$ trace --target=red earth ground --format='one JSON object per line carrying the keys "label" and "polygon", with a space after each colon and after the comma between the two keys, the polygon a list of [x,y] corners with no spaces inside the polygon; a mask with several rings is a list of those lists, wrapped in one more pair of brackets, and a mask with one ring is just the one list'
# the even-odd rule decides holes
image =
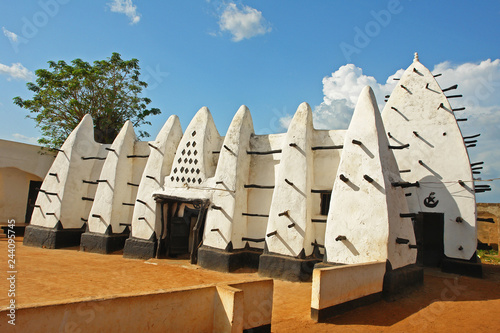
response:
{"label": "red earth ground", "polygon": [[[424,285],[391,301],[380,301],[374,304],[359,308],[331,319],[326,323],[317,324],[310,319],[311,283],[296,283],[274,280],[274,290],[272,332],[467,332],[500,332],[500,266],[483,265],[484,279],[442,273],[436,269],[426,269]],[[80,252],[78,248],[51,250],[22,246],[22,238],[16,238],[16,302],[21,306],[39,303],[55,303],[84,298],[95,298],[188,286],[221,282],[233,282],[258,278],[258,274],[254,272],[222,273],[203,269],[184,260],[156,259],[145,260],[126,259],[119,253],[107,255]],[[6,238],[0,238],[0,268],[6,275],[8,256]],[[0,308],[6,306],[8,301],[6,277],[0,280]]]}

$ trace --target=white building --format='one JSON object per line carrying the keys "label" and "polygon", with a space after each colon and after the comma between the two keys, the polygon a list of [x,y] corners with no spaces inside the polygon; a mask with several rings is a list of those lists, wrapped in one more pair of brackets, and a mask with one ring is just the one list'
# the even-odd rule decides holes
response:
{"label": "white building", "polygon": [[[386,261],[388,279],[398,284],[397,272],[414,271],[415,262],[457,268],[465,267],[472,272],[480,272],[480,266],[474,265],[476,234],[475,191],[471,168],[463,138],[448,100],[432,75],[416,58],[399,82],[381,115],[370,87],[363,89],[348,130],[317,130],[313,128],[312,111],[306,103],[300,104],[286,134],[255,135],[250,110],[243,106],[237,111],[225,136],[220,135],[207,108],[200,109],[183,134],[177,117],[171,115],[154,141],[138,142],[130,123],[126,123],[111,146],[94,142],[92,119],[87,115],[63,145],[43,183],[31,224],[26,231],[25,244],[50,248],[80,244],[82,250],[103,253],[124,249],[124,256],[132,258],[170,257],[189,256],[192,262],[210,269],[232,271],[245,266],[258,267],[261,274],[291,280],[309,280],[315,264],[323,261],[327,264],[357,264],[375,261]],[[418,272],[413,275],[416,282],[422,277]]]}
{"label": "white building", "polygon": [[39,146],[4,140],[0,140],[0,221],[6,223],[10,220],[14,220],[16,225],[20,227],[30,222],[34,206],[37,196],[37,189],[41,186],[43,179],[47,174],[54,160],[55,154],[47,150],[43,150]]}

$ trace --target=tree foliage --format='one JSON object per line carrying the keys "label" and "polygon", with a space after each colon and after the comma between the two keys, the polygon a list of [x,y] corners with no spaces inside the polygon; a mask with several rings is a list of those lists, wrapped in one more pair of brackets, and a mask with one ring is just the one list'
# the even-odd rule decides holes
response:
{"label": "tree foliage", "polygon": [[[95,61],[93,65],[80,59],[73,60],[70,65],[63,61],[48,61],[50,70],[40,69],[35,72],[36,77],[36,83],[28,82],[26,87],[35,94],[32,99],[14,98],[14,104],[29,110],[31,114],[27,117],[35,120],[36,124],[42,131],[42,137],[39,143],[52,148],[59,148],[70,133],[79,123],[86,114],[90,114],[94,121],[95,141],[103,143],[112,143],[125,121],[129,120],[136,126],[152,124],[145,118],[150,115],[158,115],[161,111],[157,108],[148,108],[150,98],[140,97],[143,88],[147,88],[147,83],[139,79],[140,71],[138,59],[122,60],[120,54],[114,52],[107,60]],[[146,131],[139,131],[139,138],[150,136]]]}

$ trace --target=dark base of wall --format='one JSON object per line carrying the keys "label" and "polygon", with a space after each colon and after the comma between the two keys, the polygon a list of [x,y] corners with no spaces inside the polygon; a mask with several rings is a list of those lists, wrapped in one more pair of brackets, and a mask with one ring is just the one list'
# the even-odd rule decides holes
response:
{"label": "dark base of wall", "polygon": [[24,245],[43,248],[54,249],[77,246],[80,245],[80,238],[85,229],[73,229],[51,228],[42,227],[40,226],[30,225],[26,227],[23,243]]}
{"label": "dark base of wall", "polygon": [[147,259],[154,258],[156,255],[157,244],[157,240],[147,240],[136,238],[129,238],[125,240],[124,252],[123,256],[126,258],[141,259]]}
{"label": "dark base of wall", "polygon": [[325,322],[329,318],[339,315],[354,309],[362,306],[371,304],[376,302],[382,299],[382,292],[369,295],[329,307],[322,309],[317,309],[311,308],[311,317],[314,321],[319,322]]}
{"label": "dark base of wall", "polygon": [[263,325],[261,326],[243,330],[243,333],[270,333],[271,331],[271,324],[266,324],[268,325]]}
{"label": "dark base of wall", "polygon": [[249,248],[238,250],[233,250],[231,253],[224,250],[213,248],[205,246],[201,246],[198,250],[198,258],[197,264],[204,268],[224,272],[232,272],[242,268],[252,268],[257,269],[259,266],[259,258],[262,254],[262,250]]}
{"label": "dark base of wall", "polygon": [[319,259],[314,258],[304,259],[300,259],[292,257],[269,253],[260,255],[259,268],[259,275],[295,282],[304,282],[312,280],[312,274],[315,264],[322,261]]}
{"label": "dark base of wall", "polygon": [[469,260],[470,261],[464,260],[447,258],[447,257],[443,258],[441,265],[441,269],[443,272],[459,274],[468,276],[481,278],[483,277],[482,270],[482,266],[481,262],[476,262],[476,254],[474,254],[473,259]]}
{"label": "dark base of wall", "polygon": [[383,295],[386,299],[406,291],[415,287],[423,284],[424,276],[424,271],[423,267],[418,266],[414,264],[413,265],[409,265],[392,270],[387,270],[384,276],[383,287]]}
{"label": "dark base of wall", "polygon": [[81,236],[80,250],[86,252],[98,253],[103,254],[107,254],[123,249],[125,242],[129,235],[127,233],[121,234],[109,234],[111,235],[97,233],[85,232]]}

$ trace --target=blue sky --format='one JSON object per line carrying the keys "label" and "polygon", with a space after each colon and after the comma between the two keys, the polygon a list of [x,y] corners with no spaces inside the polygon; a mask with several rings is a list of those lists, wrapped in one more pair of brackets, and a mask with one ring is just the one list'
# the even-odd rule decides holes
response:
{"label": "blue sky", "polygon": [[[288,121],[302,101],[308,102],[314,110],[316,128],[346,128],[358,95],[363,85],[370,84],[377,95],[379,105],[383,108],[383,96],[391,92],[394,83],[392,79],[411,64],[415,50],[419,53],[421,62],[432,71],[444,74],[437,80],[443,88],[458,83],[460,88],[454,92],[465,95],[461,100],[450,100],[454,107],[466,106],[468,110],[459,116],[470,120],[460,124],[464,135],[482,133],[477,146],[469,150],[472,162],[486,161],[481,179],[500,178],[500,153],[497,147],[500,136],[500,39],[500,2],[496,1],[305,1],[282,0],[256,1],[172,0],[168,1],[120,0],[87,1],[67,0],[14,1],[4,0],[0,5],[0,112],[3,120],[0,124],[0,138],[15,141],[32,142],[41,135],[33,121],[26,118],[27,112],[11,103],[14,96],[31,97],[26,87],[36,69],[47,68],[47,61],[82,59],[91,62],[109,57],[113,51],[120,53],[124,59],[137,58],[140,62],[142,77],[150,86],[143,94],[152,99],[152,106],[160,108],[163,114],[151,118],[153,125],[144,128],[154,137],[170,114],[178,114],[184,129],[200,107],[209,106],[220,133],[224,134],[235,112],[242,103],[249,107],[253,117],[255,130],[259,134],[284,132]],[[495,180],[491,184],[494,191],[477,195],[479,202],[500,202],[500,187]]]}

